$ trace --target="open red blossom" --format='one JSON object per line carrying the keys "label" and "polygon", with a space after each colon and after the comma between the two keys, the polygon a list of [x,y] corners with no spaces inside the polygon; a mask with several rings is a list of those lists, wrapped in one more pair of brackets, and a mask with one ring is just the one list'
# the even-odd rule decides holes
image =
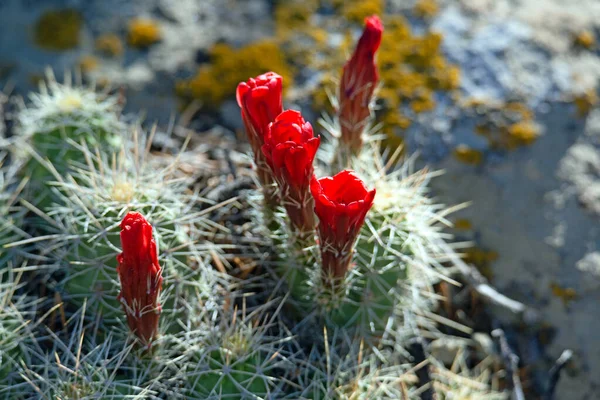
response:
{"label": "open red blossom", "polygon": [[362,134],[367,124],[370,114],[369,104],[371,100],[379,79],[379,75],[375,61],[375,54],[380,45],[383,32],[383,26],[380,18],[374,15],[365,19],[365,27],[352,56],[344,66],[339,92],[340,106],[338,112],[341,129],[341,139],[353,152],[357,152],[362,147]]}
{"label": "open red blossom", "polygon": [[270,205],[276,205],[276,197],[272,190],[273,180],[269,169],[265,162],[262,147],[268,126],[283,111],[282,100],[282,77],[274,72],[269,72],[238,84],[236,95],[238,104],[241,108],[241,113],[248,138],[254,154],[254,160],[257,167],[257,173],[259,180],[265,191],[265,198]]}
{"label": "open red blossom", "polygon": [[152,235],[152,227],[140,213],[130,211],[121,222],[121,242],[123,250],[117,257],[118,264],[117,271],[121,284],[121,290],[118,296],[127,316],[127,321],[131,331],[136,334],[145,345],[150,346],[158,331],[158,325],[161,308],[158,300],[162,286],[162,270],[158,262],[156,243]]}
{"label": "open red blossom", "polygon": [[309,190],[310,182],[314,172],[313,163],[317,150],[320,144],[320,137],[315,137],[311,124],[304,120],[300,112],[292,110],[287,110],[278,115],[274,122],[269,125],[262,150],[278,184],[282,201],[294,227],[303,232],[312,232],[315,226],[314,215],[314,203]]}
{"label": "open red blossom", "polygon": [[326,177],[319,179],[313,178],[311,182],[311,190],[315,203],[315,212],[319,219],[319,224],[318,228],[323,271],[325,277],[339,280],[343,279],[350,267],[354,245],[367,213],[372,206],[376,189],[368,190],[363,182],[353,171],[345,170],[332,177]]}

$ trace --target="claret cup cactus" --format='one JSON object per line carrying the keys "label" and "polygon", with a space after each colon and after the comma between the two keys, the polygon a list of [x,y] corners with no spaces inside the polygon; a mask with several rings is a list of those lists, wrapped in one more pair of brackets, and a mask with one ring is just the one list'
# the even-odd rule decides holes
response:
{"label": "claret cup cactus", "polygon": [[130,212],[124,218],[121,224],[121,240],[123,252],[117,256],[118,263],[117,272],[122,286],[118,298],[124,309],[129,327],[145,345],[150,346],[158,332],[158,322],[161,310],[159,302],[159,297],[162,287],[162,270],[158,261],[156,243],[152,235],[152,227],[140,213]]}
{"label": "claret cup cactus", "polygon": [[[8,360],[12,371],[0,369],[0,394],[12,399],[46,398],[177,399],[418,399],[425,390],[437,390],[443,398],[457,385],[447,374],[433,375],[424,390],[416,372],[428,367],[427,360],[414,360],[408,351],[410,344],[444,336],[438,328],[434,284],[446,278],[446,265],[460,262],[441,227],[446,210],[429,199],[426,184],[434,173],[413,171],[412,159],[402,161],[379,143],[372,107],[379,82],[376,55],[384,29],[379,17],[369,17],[354,52],[342,70],[333,114],[321,130],[298,111],[284,108],[282,76],[270,71],[238,83],[236,95],[251,152],[252,168],[240,161],[237,174],[207,168],[205,175],[193,173],[180,159],[203,160],[201,149],[186,149],[187,139],[179,152],[154,151],[154,129],[148,134],[124,121],[115,97],[90,94],[88,89],[52,82],[21,111],[19,144],[9,148],[11,163],[0,162],[0,263],[0,360]],[[215,182],[231,182],[253,174],[257,188],[239,185],[223,203],[216,202],[210,191]],[[492,394],[480,379],[476,393],[463,389],[462,396]],[[18,332],[24,339],[15,347],[12,332]],[[430,358],[438,372],[445,366]],[[456,380],[473,376],[468,370]]]}

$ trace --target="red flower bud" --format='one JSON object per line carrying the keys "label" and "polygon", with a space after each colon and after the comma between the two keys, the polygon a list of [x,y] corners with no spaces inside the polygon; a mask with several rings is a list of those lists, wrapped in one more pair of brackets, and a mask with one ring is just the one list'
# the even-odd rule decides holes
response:
{"label": "red flower bud", "polygon": [[123,250],[117,257],[118,264],[117,271],[121,284],[121,290],[117,298],[122,304],[127,317],[127,321],[131,331],[137,335],[144,345],[150,346],[158,331],[158,325],[161,308],[158,298],[162,287],[162,270],[158,262],[156,243],[152,236],[152,227],[140,213],[130,211],[121,222],[121,242]]}
{"label": "red flower bud", "polygon": [[251,78],[246,82],[242,82],[238,84],[236,95],[237,101],[242,110],[242,117],[246,126],[248,133],[252,132],[257,135],[257,139],[262,146],[268,124],[272,122],[283,111],[282,104],[282,77],[274,72],[269,72],[255,77]]}
{"label": "red flower bud", "polygon": [[238,84],[236,95],[237,102],[240,107],[247,135],[253,151],[259,181],[265,191],[265,199],[272,207],[277,204],[275,193],[272,189],[273,181],[270,171],[264,160],[264,156],[261,149],[268,126],[283,110],[282,105],[282,77],[274,72],[269,72]]}
{"label": "red flower bud", "polygon": [[315,211],[319,219],[318,229],[320,240],[323,273],[325,277],[337,280],[343,279],[350,267],[354,245],[367,213],[372,206],[375,194],[375,189],[369,191],[362,180],[350,170],[344,170],[332,177],[326,177],[319,179],[313,178],[311,182],[311,190],[315,203]]}
{"label": "red flower bud", "polygon": [[309,190],[310,182],[314,172],[313,163],[317,150],[320,144],[320,137],[315,137],[311,124],[303,119],[300,112],[292,110],[288,110],[278,115],[274,122],[269,125],[262,150],[278,184],[282,201],[293,225],[301,233],[308,233],[313,231],[315,225],[313,200]]}
{"label": "red flower bud", "polygon": [[374,15],[365,19],[365,28],[352,56],[344,66],[339,93],[340,107],[338,114],[341,127],[341,140],[354,152],[358,152],[362,145],[362,134],[368,121],[370,114],[369,104],[371,100],[379,79],[378,71],[375,62],[375,54],[380,45],[383,32],[383,26],[380,18]]}

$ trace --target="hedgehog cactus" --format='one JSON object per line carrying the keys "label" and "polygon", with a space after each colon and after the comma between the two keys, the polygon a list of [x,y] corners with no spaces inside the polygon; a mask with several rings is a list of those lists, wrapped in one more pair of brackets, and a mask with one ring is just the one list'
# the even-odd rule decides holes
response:
{"label": "hedgehog cactus", "polygon": [[[85,146],[75,145],[85,163],[72,163],[72,174],[67,178],[53,183],[58,194],[55,204],[48,208],[48,217],[54,220],[54,228],[61,233],[57,239],[54,269],[62,276],[60,284],[68,298],[80,305],[87,298],[88,308],[103,310],[106,317],[120,314],[120,306],[116,299],[117,259],[121,246],[119,235],[121,221],[127,212],[136,211],[145,216],[154,228],[154,234],[161,252],[158,256],[165,275],[169,277],[169,291],[195,290],[194,285],[211,280],[210,275],[203,273],[212,257],[207,250],[219,251],[217,246],[207,242],[208,235],[214,234],[215,226],[205,218],[204,212],[194,209],[198,196],[186,188],[189,182],[173,176],[176,167],[173,163],[163,168],[157,168],[148,153],[149,145],[134,132],[133,144],[117,153],[93,152]],[[176,304],[166,304],[170,307]]]}
{"label": "hedgehog cactus", "polygon": [[17,293],[23,284],[20,280],[23,274],[9,267],[0,269],[0,391],[14,395],[19,393],[11,386],[20,381],[17,373],[19,364],[28,358],[24,350],[31,344],[31,338],[26,334],[28,330],[27,326],[35,314],[36,300]]}
{"label": "hedgehog cactus", "polygon": [[223,312],[219,314],[220,323],[201,324],[202,332],[198,332],[192,346],[185,350],[189,357],[186,371],[188,390],[186,398],[203,399],[279,398],[283,395],[284,372],[291,369],[290,362],[286,357],[286,343],[293,339],[281,333],[277,315],[265,315],[266,307],[261,307],[246,315],[242,312]]}
{"label": "hedgehog cactus", "polygon": [[117,256],[118,264],[117,270],[121,284],[121,290],[118,297],[127,316],[127,320],[131,331],[136,334],[142,343],[150,347],[158,332],[158,323],[161,310],[161,306],[158,299],[162,288],[162,270],[158,261],[156,243],[152,236],[152,227],[140,213],[129,212],[121,223],[121,240],[123,252]]}
{"label": "hedgehog cactus", "polygon": [[27,161],[21,171],[22,175],[28,177],[32,185],[38,185],[29,191],[35,202],[45,205],[49,204],[48,197],[50,190],[43,182],[56,176],[65,176],[69,171],[68,160],[76,160],[83,155],[73,147],[72,143],[84,142],[93,147],[116,149],[120,148],[121,132],[125,125],[119,120],[120,108],[118,97],[96,92],[93,87],[87,88],[80,85],[72,85],[68,75],[65,84],[59,84],[49,71],[46,83],[41,82],[40,93],[31,94],[31,105],[22,109],[18,115],[19,129],[19,157]]}
{"label": "hedgehog cactus", "polygon": [[[423,341],[422,334],[444,336],[436,327],[434,284],[447,276],[441,263],[460,263],[441,228],[446,210],[428,198],[426,184],[432,173],[413,173],[411,160],[401,163],[381,149],[377,137],[368,135],[369,127],[375,125],[371,107],[379,77],[375,57],[383,29],[378,17],[369,17],[355,52],[343,69],[334,123],[328,125],[330,135],[319,136],[300,112],[282,108],[282,78],[273,71],[239,83],[236,95],[251,148],[258,188],[239,190],[221,205],[200,196],[212,182],[236,179],[227,173],[198,182],[178,161],[182,154],[198,159],[199,153],[160,154],[151,151],[153,134],[148,137],[119,119],[118,100],[51,80],[47,89],[32,98],[33,105],[20,113],[21,140],[27,140],[30,158],[22,157],[16,145],[11,163],[0,168],[0,334],[0,356],[15,370],[0,368],[0,391],[16,398],[281,399],[417,399],[423,391],[414,372],[428,363],[415,364],[406,350],[412,340]],[[455,383],[475,375],[456,369],[452,378],[440,363],[430,360],[435,367],[433,384],[438,392],[466,394]],[[25,293],[41,285],[36,323],[26,324],[21,300],[10,302],[10,288]],[[25,184],[41,188],[42,195],[16,202]],[[45,223],[20,229],[25,209]],[[14,272],[25,276],[28,285],[15,285]],[[27,339],[14,345],[21,330]],[[36,244],[35,252],[23,246]]]}

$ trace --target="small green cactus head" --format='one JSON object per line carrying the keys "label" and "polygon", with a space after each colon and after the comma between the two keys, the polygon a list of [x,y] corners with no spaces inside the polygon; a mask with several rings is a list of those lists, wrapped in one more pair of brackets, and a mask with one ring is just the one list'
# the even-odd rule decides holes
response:
{"label": "small green cactus head", "polygon": [[[143,136],[139,139],[135,130],[132,138],[125,139],[128,147],[123,146],[117,154],[88,148],[86,144],[72,143],[83,163],[72,163],[72,174],[53,183],[57,201],[48,211],[48,216],[55,221],[55,229],[61,234],[55,259],[64,261],[57,265],[58,273],[62,276],[61,285],[68,299],[79,305],[87,298],[89,309],[100,307],[111,315],[120,314],[120,306],[116,300],[118,289],[116,269],[117,265],[116,257],[121,248],[119,233],[121,220],[130,211],[136,211],[145,216],[152,226],[159,253],[159,260],[166,280],[165,293],[182,292],[184,286],[192,287],[202,279],[201,273],[209,263],[210,255],[207,249],[213,247],[205,242],[208,227],[213,227],[202,212],[193,208],[198,197],[188,189],[189,180],[174,176],[176,157],[171,165],[158,167],[148,153],[150,147]],[[173,304],[163,303],[168,309]]]}
{"label": "small green cactus head", "polygon": [[31,179],[31,184],[39,186],[31,189],[30,193],[34,197],[35,202],[46,205],[43,201],[50,192],[44,182],[55,175],[64,176],[69,172],[68,160],[78,160],[82,153],[72,148],[71,142],[85,143],[92,147],[111,149],[118,149],[121,143],[121,133],[126,127],[120,120],[121,108],[118,97],[104,93],[97,93],[94,88],[71,83],[70,76],[65,77],[65,84],[58,83],[50,71],[46,82],[42,82],[39,93],[31,93],[29,105],[21,110],[18,115],[19,141],[17,157],[28,161],[20,172]]}
{"label": "small green cactus head", "polygon": [[447,236],[442,233],[439,225],[445,222],[444,216],[449,212],[427,198],[426,184],[433,174],[425,172],[413,174],[411,161],[400,165],[391,162],[386,165],[378,154],[378,150],[374,150],[374,156],[355,158],[356,174],[364,179],[365,187],[375,188],[376,195],[353,248],[345,252],[351,259],[345,272],[335,279],[323,279],[322,261],[317,260],[314,264],[296,266],[298,257],[285,248],[279,274],[286,281],[292,298],[304,309],[309,305],[313,305],[329,326],[347,329],[362,338],[369,347],[376,347],[383,338],[404,338],[408,331],[416,332],[406,324],[407,315],[425,315],[436,306],[435,296],[428,296],[434,283],[444,278],[446,272],[440,263],[448,261],[452,263],[461,262],[451,246],[446,243]]}
{"label": "small green cactus head", "polygon": [[346,280],[346,292],[342,300],[331,298],[338,307],[329,307],[328,317],[339,326],[354,326],[365,340],[388,335],[403,337],[407,330],[407,315],[425,315],[436,306],[435,296],[430,296],[433,284],[445,278],[446,271],[441,262],[457,263],[461,261],[451,246],[446,243],[448,236],[441,232],[440,225],[446,223],[444,216],[449,212],[428,198],[426,184],[433,174],[425,172],[413,174],[411,161],[391,171],[366,165],[361,171],[361,175],[377,189],[377,195],[357,243],[353,267]]}
{"label": "small green cactus head", "polygon": [[[372,352],[359,338],[351,337],[345,329],[334,328],[330,330],[325,328],[322,335],[316,335],[315,345],[308,356],[308,362],[301,365],[298,372],[299,390],[295,398],[306,398],[315,400],[338,399],[346,400],[357,399],[365,400],[372,399],[407,399],[410,385],[403,382],[403,380],[409,381],[405,375],[411,365],[399,361],[396,354],[395,358],[391,351],[380,348],[377,353]],[[322,339],[320,344],[317,339]]]}
{"label": "small green cactus head", "polygon": [[284,346],[292,338],[272,333],[280,331],[281,326],[276,326],[276,317],[265,317],[263,308],[245,316],[241,313],[235,312],[224,315],[219,324],[212,323],[201,329],[201,337],[189,351],[191,369],[186,373],[190,399],[244,399],[277,398],[281,393],[283,379],[290,367],[286,358]]}

